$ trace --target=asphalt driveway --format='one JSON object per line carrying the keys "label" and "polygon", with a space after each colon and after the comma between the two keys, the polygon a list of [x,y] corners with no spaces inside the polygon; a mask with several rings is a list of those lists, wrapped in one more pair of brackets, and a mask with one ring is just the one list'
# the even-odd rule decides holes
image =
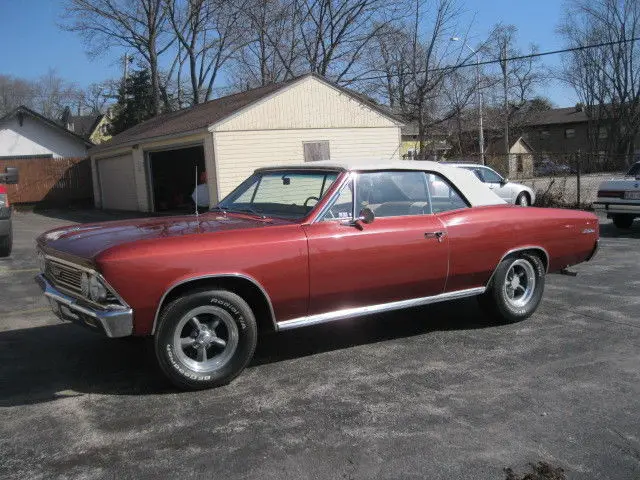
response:
{"label": "asphalt driveway", "polygon": [[[293,331],[261,339],[254,363],[230,386],[208,391],[183,393],[170,389],[155,368],[148,342],[130,339],[111,340],[54,319],[31,277],[37,272],[33,252],[34,235],[68,221],[23,212],[15,217],[16,244],[12,258],[0,260],[0,478],[111,478],[408,479],[505,479],[504,467],[523,473],[528,463],[542,461],[563,469],[569,479],[640,479],[640,222],[622,236],[603,219],[601,252],[592,262],[576,267],[579,277],[549,276],[543,304],[532,318],[514,325],[496,326],[480,314],[473,299]],[[93,220],[93,214],[67,219]]]}

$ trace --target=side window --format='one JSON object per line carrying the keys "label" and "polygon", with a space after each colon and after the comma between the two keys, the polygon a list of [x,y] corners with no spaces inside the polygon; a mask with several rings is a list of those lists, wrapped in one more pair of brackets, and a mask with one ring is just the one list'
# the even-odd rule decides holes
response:
{"label": "side window", "polygon": [[431,205],[433,213],[438,213],[470,207],[466,201],[465,201],[447,179],[438,174],[432,173],[427,173],[427,180],[431,201]]}
{"label": "side window", "polygon": [[483,168],[481,169],[484,179],[485,183],[500,183],[502,179],[497,173],[492,170],[488,168]]}
{"label": "side window", "polygon": [[371,209],[376,217],[387,217],[431,214],[431,210],[428,197],[425,173],[418,171],[386,171],[382,172],[363,172],[356,177],[356,212],[366,207]]}
{"label": "side window", "polygon": [[472,171],[481,182],[485,182],[485,180],[481,169],[474,168]]}
{"label": "side window", "polygon": [[353,213],[353,182],[349,181],[346,185],[343,186],[335,202],[325,213],[321,221],[344,220],[348,220],[352,219]]}

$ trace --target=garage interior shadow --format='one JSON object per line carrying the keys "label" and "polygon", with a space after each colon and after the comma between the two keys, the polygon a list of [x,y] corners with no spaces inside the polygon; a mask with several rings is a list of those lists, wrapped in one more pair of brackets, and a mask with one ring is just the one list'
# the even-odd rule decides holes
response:
{"label": "garage interior shadow", "polygon": [[[89,393],[132,395],[172,393],[177,392],[164,378],[156,365],[152,342],[148,339],[132,338],[108,339],[72,324],[62,324],[50,326],[0,332],[0,376],[4,384],[0,394],[0,407],[4,407],[54,401],[61,398]],[[480,313],[475,298],[457,301],[293,330],[276,334],[263,335],[259,340],[255,356],[248,368],[255,368],[261,365],[362,345],[425,334],[434,331],[475,329],[493,326],[493,322]]]}

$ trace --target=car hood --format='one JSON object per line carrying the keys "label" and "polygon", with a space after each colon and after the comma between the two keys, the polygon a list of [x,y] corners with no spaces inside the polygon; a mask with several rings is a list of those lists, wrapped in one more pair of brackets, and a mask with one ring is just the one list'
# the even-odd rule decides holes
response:
{"label": "car hood", "polygon": [[279,219],[265,219],[237,214],[223,214],[208,212],[197,217],[193,216],[161,217],[106,222],[68,226],[51,230],[41,235],[37,240],[38,246],[50,254],[62,257],[70,257],[76,261],[80,259],[90,261],[102,252],[115,246],[138,241],[204,234],[252,228],[262,228],[267,226],[287,224],[292,222]]}

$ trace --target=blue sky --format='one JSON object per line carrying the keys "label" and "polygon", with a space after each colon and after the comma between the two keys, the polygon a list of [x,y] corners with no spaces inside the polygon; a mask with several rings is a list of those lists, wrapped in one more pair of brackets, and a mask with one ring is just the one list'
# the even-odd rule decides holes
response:
{"label": "blue sky", "polygon": [[[50,68],[55,69],[58,75],[83,87],[92,83],[119,76],[122,69],[115,52],[92,60],[86,55],[82,41],[76,34],[60,30],[58,26],[63,9],[61,0],[0,0],[0,29],[5,40],[0,51],[0,73],[33,79],[45,73]],[[531,43],[536,43],[542,51],[560,49],[562,45],[554,31],[562,13],[562,0],[466,0],[464,5],[470,16],[475,15],[475,22],[470,34],[469,43],[474,44],[485,38],[493,25],[499,22],[517,25],[522,49]],[[558,106],[569,106],[576,103],[576,97],[570,89],[553,84],[538,92],[547,96]],[[560,57],[545,57],[544,61],[547,66],[559,65]]]}

